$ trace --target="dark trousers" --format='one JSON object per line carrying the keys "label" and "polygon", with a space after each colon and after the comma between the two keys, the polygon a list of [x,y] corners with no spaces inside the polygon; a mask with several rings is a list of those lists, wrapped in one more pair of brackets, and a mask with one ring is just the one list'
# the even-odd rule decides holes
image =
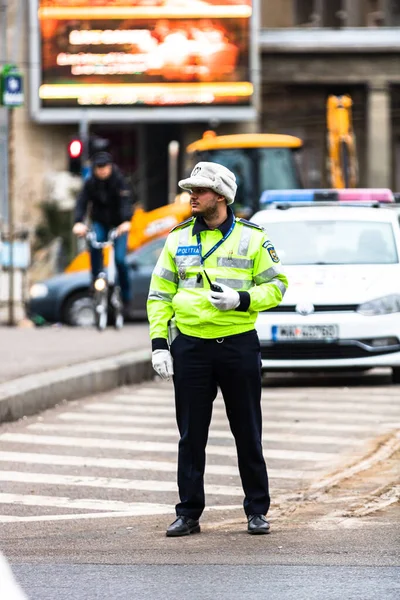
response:
{"label": "dark trousers", "polygon": [[[128,268],[126,264],[127,240],[127,232],[117,237],[114,242],[115,262],[118,275],[118,280],[121,290],[121,295],[124,302],[128,302],[131,298],[130,282],[129,279]],[[103,250],[90,247],[92,276],[94,280],[103,269]],[[96,234],[97,242],[105,242],[111,227],[107,227],[103,224],[98,222],[93,222],[92,227]]]}
{"label": "dark trousers", "polygon": [[202,514],[205,504],[204,486],[205,452],[214,399],[220,386],[230,427],[236,442],[239,471],[245,495],[244,508],[246,514],[267,514],[270,502],[267,471],[262,451],[261,380],[261,368],[260,347],[257,334],[254,330],[246,333],[227,337],[222,341],[202,339],[179,334],[170,348],[174,361],[174,379],[177,422],[180,434],[178,458],[178,482],[180,501],[176,507],[176,514],[198,519]]}

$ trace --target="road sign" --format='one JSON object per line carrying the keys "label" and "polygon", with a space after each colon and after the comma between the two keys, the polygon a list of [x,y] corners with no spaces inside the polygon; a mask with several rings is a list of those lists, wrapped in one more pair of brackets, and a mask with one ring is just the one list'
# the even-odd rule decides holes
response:
{"label": "road sign", "polygon": [[5,65],[0,75],[0,105],[10,108],[21,106],[24,104],[23,76],[15,65]]}

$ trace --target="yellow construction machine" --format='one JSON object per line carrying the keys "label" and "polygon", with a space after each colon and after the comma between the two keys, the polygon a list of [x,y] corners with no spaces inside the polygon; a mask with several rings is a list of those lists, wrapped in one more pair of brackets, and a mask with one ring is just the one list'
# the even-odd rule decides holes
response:
{"label": "yellow construction machine", "polygon": [[[303,146],[302,139],[290,135],[274,134],[240,134],[219,136],[213,131],[206,131],[202,138],[189,145],[186,149],[188,173],[198,161],[210,161],[222,164],[233,171],[237,179],[238,189],[234,207],[235,215],[249,219],[259,208],[259,202],[262,192],[266,190],[298,189],[302,187],[298,162],[296,156]],[[329,96],[327,103],[327,125],[328,171],[331,187],[336,188],[355,187],[357,183],[357,162],[351,112],[352,102],[350,96]],[[189,217],[191,213],[188,193],[177,194],[167,205],[148,212],[139,206],[132,217],[132,226],[128,240],[128,250],[132,251],[149,241],[167,233],[173,226]],[[82,252],[67,267],[66,272],[70,272],[88,269],[91,263],[88,252]],[[173,180],[177,179],[175,172]]]}
{"label": "yellow construction machine", "polygon": [[[302,141],[298,138],[287,135],[257,134],[243,134],[219,136],[214,132],[206,131],[202,138],[187,147],[187,156],[192,166],[199,161],[208,161],[219,162],[234,171],[237,178],[238,190],[234,206],[236,215],[248,218],[258,209],[261,192],[266,189],[284,189],[300,187],[299,171],[293,154],[302,147]],[[140,206],[136,209],[132,218],[132,225],[128,240],[128,250],[132,251],[146,242],[166,234],[173,226],[189,217],[191,213],[188,193],[179,194],[168,204],[151,211],[145,211]],[[82,252],[67,266],[65,273],[89,269],[90,259],[88,252]],[[108,256],[106,251],[105,256],[105,264],[107,264]]]}

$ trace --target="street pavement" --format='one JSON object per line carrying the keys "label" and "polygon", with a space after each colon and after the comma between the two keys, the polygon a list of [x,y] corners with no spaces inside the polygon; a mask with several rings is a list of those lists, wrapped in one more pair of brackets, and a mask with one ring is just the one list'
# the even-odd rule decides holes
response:
{"label": "street pavement", "polygon": [[56,407],[40,415],[0,426],[0,518],[3,550],[31,600],[117,598],[125,599],[188,598],[263,598],[280,599],[383,598],[391,600],[399,596],[399,522],[396,502],[399,491],[398,459],[392,457],[398,448],[400,415],[400,386],[385,385],[385,377],[367,386],[366,380],[309,384],[292,381],[290,387],[282,387],[282,381],[263,389],[264,446],[271,482],[272,504],[270,515],[273,533],[256,539],[246,534],[234,444],[228,427],[221,397],[215,403],[207,454],[206,485],[207,508],[202,519],[202,533],[183,540],[165,539],[165,528],[174,518],[177,442],[172,385],[154,381]]}
{"label": "street pavement", "polygon": [[40,373],[58,368],[81,364],[87,361],[115,356],[125,352],[140,349],[150,348],[150,344],[147,323],[127,324],[120,332],[110,328],[103,332],[99,332],[93,328],[74,328],[61,325],[37,328],[15,328],[0,326],[0,383],[28,375]]}

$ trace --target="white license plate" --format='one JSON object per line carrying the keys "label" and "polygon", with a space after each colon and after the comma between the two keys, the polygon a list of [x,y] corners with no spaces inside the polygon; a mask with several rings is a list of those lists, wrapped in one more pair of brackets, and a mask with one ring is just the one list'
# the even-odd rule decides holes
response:
{"label": "white license plate", "polygon": [[289,340],[332,340],[337,339],[339,335],[338,326],[334,325],[274,325],[272,328],[272,341]]}

